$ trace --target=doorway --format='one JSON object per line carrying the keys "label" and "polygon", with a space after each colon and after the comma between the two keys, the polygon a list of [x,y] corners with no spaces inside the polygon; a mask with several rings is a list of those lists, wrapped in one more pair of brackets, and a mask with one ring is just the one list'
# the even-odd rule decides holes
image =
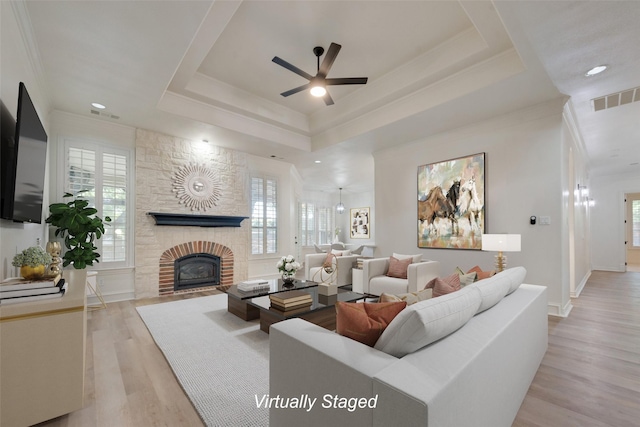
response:
{"label": "doorway", "polygon": [[626,266],[628,271],[640,272],[640,193],[627,193],[625,196],[626,205],[625,214],[626,218],[625,220],[626,228],[625,232],[626,238]]}

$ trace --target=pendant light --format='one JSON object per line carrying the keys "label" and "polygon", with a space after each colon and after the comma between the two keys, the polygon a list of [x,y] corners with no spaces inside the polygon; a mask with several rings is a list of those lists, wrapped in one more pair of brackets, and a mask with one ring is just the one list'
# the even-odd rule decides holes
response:
{"label": "pendant light", "polygon": [[336,207],[336,211],[339,215],[340,214],[344,213],[345,209],[345,207],[341,200],[341,192],[342,188],[340,188],[340,200]]}

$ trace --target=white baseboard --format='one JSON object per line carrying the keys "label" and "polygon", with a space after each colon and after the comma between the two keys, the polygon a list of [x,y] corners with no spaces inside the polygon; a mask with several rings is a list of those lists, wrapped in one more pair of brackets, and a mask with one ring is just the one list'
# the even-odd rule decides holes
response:
{"label": "white baseboard", "polygon": [[574,292],[571,292],[570,296],[571,298],[575,298],[579,297],[580,294],[584,288],[587,282],[591,275],[591,271],[589,271],[583,278],[579,284],[578,285]]}
{"label": "white baseboard", "polygon": [[601,271],[620,272],[625,272],[626,268],[614,268],[607,266],[599,266],[595,265],[593,266],[592,267],[592,271],[596,270]]}
{"label": "white baseboard", "polygon": [[571,310],[572,310],[573,306],[570,301],[563,307],[559,306],[561,305],[555,304],[548,304],[548,315],[559,317],[564,317],[562,318],[568,317]]}
{"label": "white baseboard", "polygon": [[[102,293],[102,296],[105,302],[105,303],[109,303],[122,301],[133,300],[135,299],[135,292],[117,292],[115,293],[110,293],[108,294]],[[87,306],[96,306],[101,304],[101,303],[97,296],[93,295],[87,295]]]}

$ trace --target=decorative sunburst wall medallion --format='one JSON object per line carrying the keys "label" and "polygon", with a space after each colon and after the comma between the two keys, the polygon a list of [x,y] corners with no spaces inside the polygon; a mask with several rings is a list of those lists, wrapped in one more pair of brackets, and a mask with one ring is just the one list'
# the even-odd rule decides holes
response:
{"label": "decorative sunburst wall medallion", "polygon": [[203,165],[191,164],[180,168],[175,174],[173,178],[173,190],[179,200],[179,203],[184,204],[192,210],[201,210],[205,211],[216,205],[222,195],[222,186],[218,175],[212,170]]}

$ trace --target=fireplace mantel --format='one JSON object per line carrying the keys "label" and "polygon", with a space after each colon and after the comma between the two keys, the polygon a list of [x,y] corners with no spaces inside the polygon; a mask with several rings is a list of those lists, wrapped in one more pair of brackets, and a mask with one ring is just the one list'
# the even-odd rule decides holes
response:
{"label": "fireplace mantel", "polygon": [[149,212],[147,213],[155,218],[156,225],[179,226],[221,227],[240,227],[243,220],[249,217],[235,216],[217,216],[205,215],[185,214],[150,212]]}

